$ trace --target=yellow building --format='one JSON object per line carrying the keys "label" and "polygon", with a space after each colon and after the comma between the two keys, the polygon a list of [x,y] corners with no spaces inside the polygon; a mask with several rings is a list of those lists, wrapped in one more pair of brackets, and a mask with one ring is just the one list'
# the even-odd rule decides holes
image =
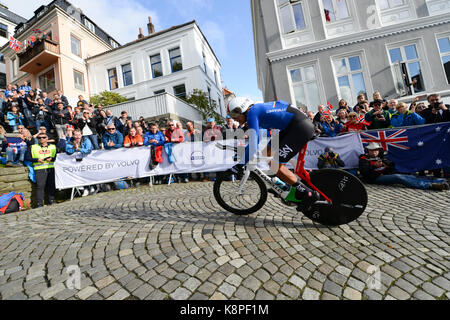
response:
{"label": "yellow building", "polygon": [[[99,54],[119,46],[118,42],[101,29],[80,10],[64,0],[54,0],[50,4],[41,6],[34,12],[34,16],[25,23],[17,25],[14,36],[22,45],[21,51],[16,52],[9,47],[9,43],[3,46],[0,51],[4,55],[6,67],[7,83],[21,85],[26,81],[31,82],[31,87],[47,92],[50,98],[58,90],[62,90],[64,95],[68,98],[71,104],[77,103],[79,94],[85,97],[90,97],[87,69],[85,59]],[[32,46],[30,40],[36,40]]]}

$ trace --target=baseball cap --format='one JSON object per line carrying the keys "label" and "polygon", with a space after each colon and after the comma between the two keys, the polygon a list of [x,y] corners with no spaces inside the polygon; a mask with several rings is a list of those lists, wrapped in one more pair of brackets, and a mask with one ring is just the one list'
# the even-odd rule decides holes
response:
{"label": "baseball cap", "polygon": [[214,118],[210,118],[206,121],[209,122],[215,122],[215,119]]}

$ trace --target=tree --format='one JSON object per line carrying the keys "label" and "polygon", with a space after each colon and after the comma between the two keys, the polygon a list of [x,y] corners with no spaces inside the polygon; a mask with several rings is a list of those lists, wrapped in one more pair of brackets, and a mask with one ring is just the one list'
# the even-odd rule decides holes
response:
{"label": "tree", "polygon": [[128,99],[124,97],[117,93],[108,91],[104,91],[97,95],[92,96],[90,100],[92,104],[104,106],[108,106],[121,103],[128,101]]}
{"label": "tree", "polygon": [[217,125],[223,125],[225,122],[221,115],[215,111],[217,106],[216,100],[211,99],[211,104],[210,104],[209,98],[205,92],[199,89],[194,89],[189,95],[186,100],[187,102],[196,106],[202,117],[205,122],[210,118],[215,118]]}

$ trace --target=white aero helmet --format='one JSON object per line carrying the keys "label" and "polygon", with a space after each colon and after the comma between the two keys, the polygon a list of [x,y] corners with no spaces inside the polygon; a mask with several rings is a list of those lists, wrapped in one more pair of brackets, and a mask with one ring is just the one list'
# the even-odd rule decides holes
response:
{"label": "white aero helmet", "polygon": [[230,101],[227,107],[227,111],[229,115],[233,118],[234,118],[246,112],[250,107],[251,106],[255,104],[254,101],[248,98],[244,97],[236,97]]}

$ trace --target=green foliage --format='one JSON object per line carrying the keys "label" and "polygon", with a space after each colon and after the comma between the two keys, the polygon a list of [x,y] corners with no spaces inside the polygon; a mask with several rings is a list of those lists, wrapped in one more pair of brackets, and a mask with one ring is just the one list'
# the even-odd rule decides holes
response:
{"label": "green foliage", "polygon": [[128,101],[128,99],[124,97],[117,93],[109,91],[104,91],[97,95],[92,96],[90,100],[90,103],[97,105],[106,106],[108,106],[121,103]]}
{"label": "green foliage", "polygon": [[210,118],[214,118],[217,124],[222,126],[225,122],[221,115],[216,112],[217,104],[215,100],[213,100],[210,106],[208,95],[203,91],[199,89],[194,89],[189,95],[186,100],[187,102],[196,106],[202,117],[205,122]]}

